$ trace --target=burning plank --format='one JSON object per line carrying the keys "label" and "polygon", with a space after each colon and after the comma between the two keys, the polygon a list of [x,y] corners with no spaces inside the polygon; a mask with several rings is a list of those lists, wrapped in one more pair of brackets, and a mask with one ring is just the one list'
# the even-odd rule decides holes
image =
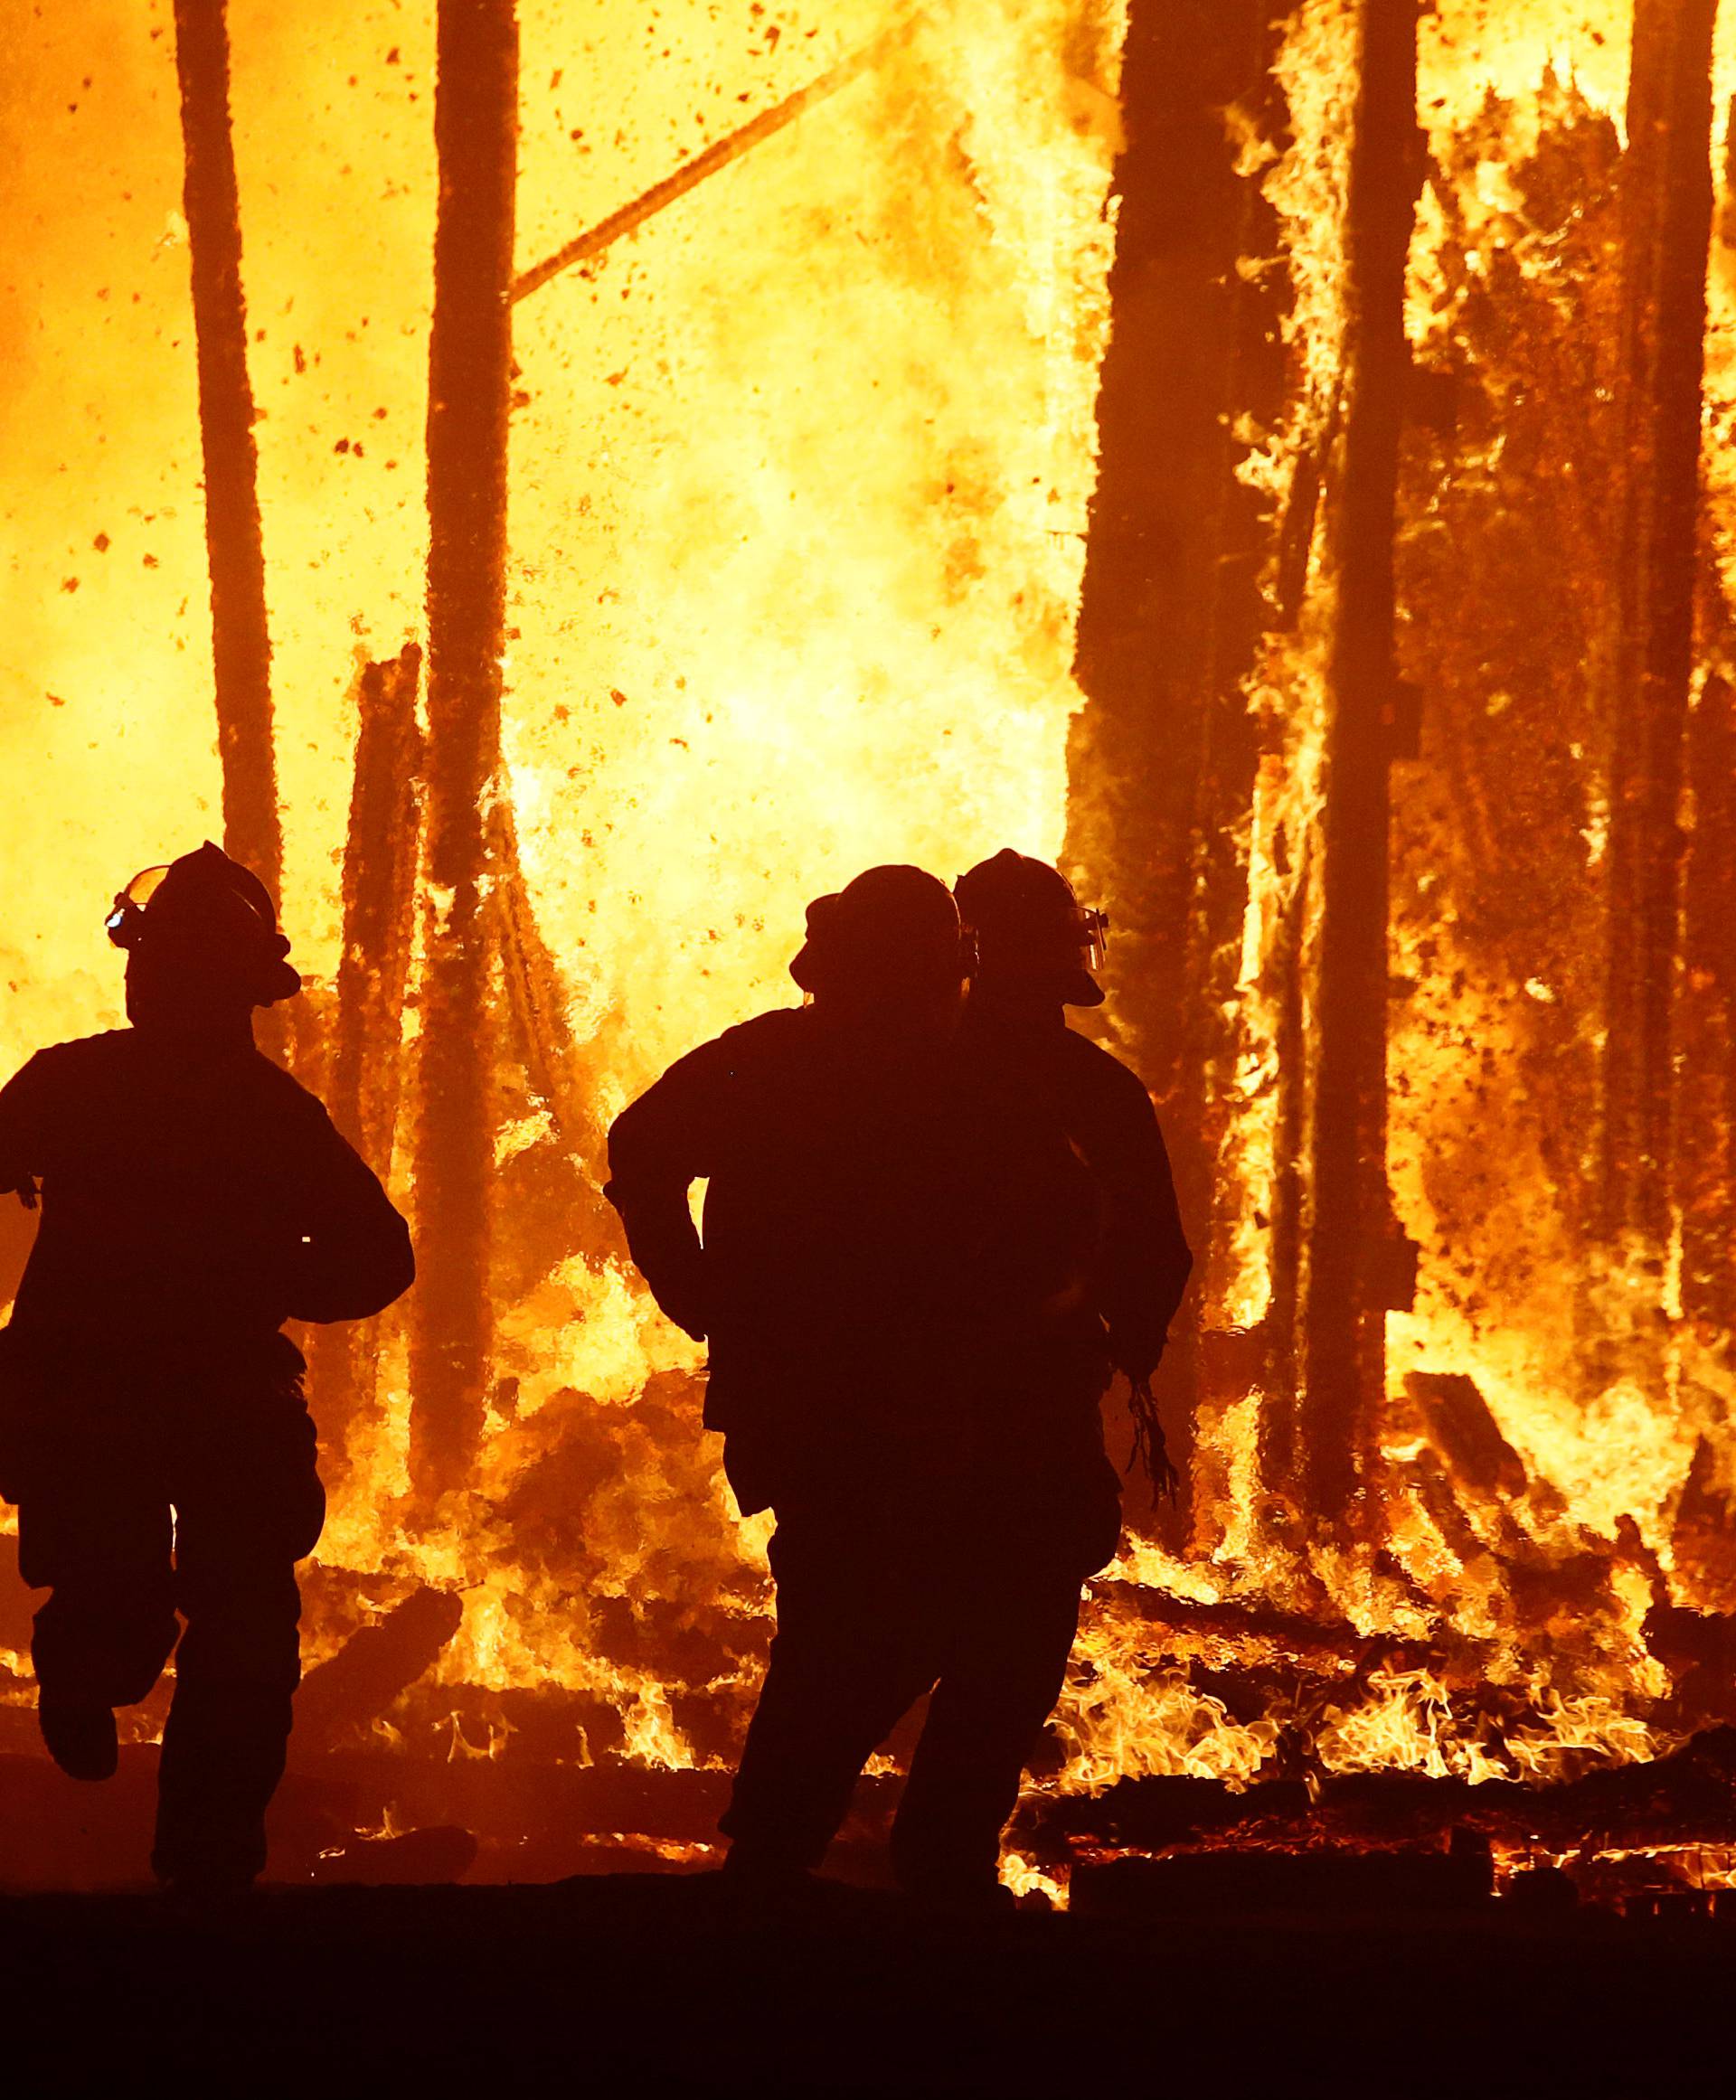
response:
{"label": "burning plank", "polygon": [[293,1744],[298,1761],[331,1747],[347,1734],[364,1727],[428,1672],[458,1632],[464,1614],[461,1596],[424,1586],[375,1623],[357,1630],[337,1654],[307,1673],[296,1695]]}

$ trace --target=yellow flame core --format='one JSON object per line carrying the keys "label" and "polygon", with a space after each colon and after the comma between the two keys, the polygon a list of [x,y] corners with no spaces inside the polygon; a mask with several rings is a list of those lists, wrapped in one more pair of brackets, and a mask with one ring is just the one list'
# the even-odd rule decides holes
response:
{"label": "yellow flame core", "polygon": [[[1094,456],[1092,404],[1105,304],[1116,38],[1103,32],[1092,80],[1069,71],[1070,36],[1092,9],[976,4],[937,8],[901,52],[679,203],[589,271],[558,278],[518,309],[525,406],[515,429],[513,529],[518,549],[507,754],[511,786],[542,923],[573,973],[576,1019],[595,1042],[605,1098],[631,1094],[674,1055],[745,1012],[786,1002],[802,902],[875,861],[908,859],[950,875],[1010,837],[1048,855],[1060,848],[1073,630]],[[528,258],[630,195],[639,164],[609,147],[585,159],[572,204],[550,211],[560,160],[533,98],[561,52],[559,19],[526,22]],[[865,42],[890,19],[882,5],[832,8],[773,80],[737,68],[755,103]],[[633,114],[663,153],[704,136],[654,116]],[[557,95],[566,116],[584,89],[569,65]],[[707,118],[742,115],[732,92]]]}

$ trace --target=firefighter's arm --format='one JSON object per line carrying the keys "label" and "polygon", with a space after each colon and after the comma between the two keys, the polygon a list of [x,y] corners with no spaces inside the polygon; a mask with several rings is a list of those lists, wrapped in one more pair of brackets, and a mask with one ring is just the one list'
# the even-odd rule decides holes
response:
{"label": "firefighter's arm", "polygon": [[1106,1203],[1105,1312],[1117,1365],[1134,1380],[1148,1379],[1161,1359],[1171,1323],[1183,1297],[1194,1262],[1181,1220],[1169,1159],[1153,1103],[1137,1078],[1118,1065],[1081,1149],[1099,1181]]}
{"label": "firefighter's arm", "polygon": [[367,1317],[394,1302],[414,1281],[415,1262],[408,1227],[376,1177],[315,1103],[307,1135],[303,1201],[290,1256],[289,1316],[316,1324]]}
{"label": "firefighter's arm", "polygon": [[25,1209],[34,1209],[38,1193],[37,1178],[42,1168],[42,1147],[44,1122],[44,1094],[47,1074],[43,1055],[39,1052],[0,1091],[0,1194],[15,1193]]}
{"label": "firefighter's arm", "polygon": [[609,1180],[603,1192],[622,1218],[629,1250],[664,1314],[697,1341],[705,1339],[711,1323],[703,1246],[690,1210],[691,1183],[712,1172],[715,1138],[729,1078],[729,1059],[720,1042],[712,1042],[683,1058],[615,1120],[609,1136]]}

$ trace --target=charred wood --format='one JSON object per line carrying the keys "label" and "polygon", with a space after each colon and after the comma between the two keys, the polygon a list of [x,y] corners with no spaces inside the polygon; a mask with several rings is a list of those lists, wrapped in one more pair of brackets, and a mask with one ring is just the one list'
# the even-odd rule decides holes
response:
{"label": "charred wood", "polygon": [[410,643],[394,658],[363,665],[356,684],[358,730],[343,878],[343,949],[337,975],[337,1016],[327,1075],[326,1104],[341,1132],[382,1172],[389,1164],[396,1137],[402,1086],[401,1032],[415,919],[414,902],[421,824],[423,742],[416,714],[422,652]]}
{"label": "charred wood", "polygon": [[483,1430],[491,1348],[488,1188],[493,1161],[495,1044],[486,813],[498,766],[504,642],[511,346],[510,314],[517,127],[517,20],[512,0],[441,0],[438,20],[435,132],[439,170],[428,425],[428,882],[431,895],[423,983],[416,1169],[421,1273],[411,1315],[411,1484],[425,1503],[464,1483]]}
{"label": "charred wood", "polygon": [[[343,945],[335,986],[335,1008],[320,1090],[338,1128],[383,1178],[391,1170],[401,1107],[403,1015],[415,925],[415,897],[421,832],[422,741],[416,711],[421,652],[411,643],[394,658],[364,664],[355,685],[358,727],[343,879]],[[316,1330],[307,1347],[314,1415],[335,1454],[347,1422],[364,1406],[383,1331],[382,1320],[372,1320]]]}
{"label": "charred wood", "polygon": [[455,1825],[439,1825],[388,1836],[355,1838],[346,1844],[322,1851],[310,1870],[309,1879],[316,1883],[343,1882],[368,1886],[426,1886],[460,1881],[477,1859],[477,1840],[469,1831]]}
{"label": "charred wood", "polygon": [[568,995],[556,960],[539,926],[523,868],[514,815],[507,804],[499,801],[490,812],[490,849],[503,980],[510,1031],[510,1048],[533,1096],[546,1106],[561,1144],[569,1151],[590,1154],[599,1149],[602,1133],[578,1068],[577,1051],[568,1013]]}
{"label": "charred wood", "polygon": [[[1730,936],[1736,920],[1736,692],[1727,665],[1708,673],[1694,696],[1687,730],[1687,768],[1694,822],[1684,871],[1683,962],[1676,1035],[1678,1142],[1675,1148],[1675,1195],[1681,1220],[1683,1313],[1704,1338],[1723,1337],[1736,1326],[1736,1282],[1730,1254],[1736,1238],[1736,953]],[[1728,614],[1712,562],[1702,553],[1702,616],[1703,640],[1729,651]]]}
{"label": "charred wood", "polygon": [[1459,1374],[1410,1373],[1405,1379],[1405,1392],[1416,1410],[1420,1427],[1461,1490],[1476,1498],[1514,1497],[1524,1493],[1528,1476],[1522,1458],[1500,1431],[1479,1389],[1472,1379]]}
{"label": "charred wood", "polygon": [[238,193],[229,105],[229,49],[224,0],[175,0],[174,18],[185,163],[184,197],[189,240],[204,476],[216,713],[222,767],[225,849],[256,872],[276,897],[281,886],[282,846],[275,769],[269,630],[254,434],[255,407],[249,376]]}
{"label": "charred wood", "polygon": [[510,806],[500,801],[490,812],[492,938],[496,952],[503,1024],[496,1107],[502,1121],[535,1133],[498,1166],[494,1186],[491,1278],[496,1295],[505,1300],[533,1291],[555,1262],[576,1253],[593,1261],[620,1247],[618,1221],[601,1196],[603,1134],[569,1016],[567,987],[538,920],[520,855],[516,824]]}
{"label": "charred wood", "polygon": [[1368,0],[1362,9],[1344,231],[1344,410],[1326,479],[1321,523],[1322,565],[1332,591],[1323,749],[1323,798],[1315,845],[1319,913],[1309,971],[1304,1205],[1297,1289],[1300,1351],[1300,1478],[1316,1521],[1357,1527],[1377,1521],[1371,1474],[1377,1414],[1384,1387],[1384,1314],[1405,1302],[1385,1168],[1390,780],[1400,694],[1394,656],[1393,549],[1399,454],[1410,362],[1404,330],[1404,277],[1424,159],[1416,118],[1416,0]]}
{"label": "charred wood", "polygon": [[[1347,1621],[1323,1620],[1256,1605],[1196,1603],[1137,1585],[1098,1577],[1087,1584],[1089,1596],[1113,1606],[1118,1619],[1143,1620],[1160,1633],[1174,1635],[1178,1646],[1246,1646],[1277,1652],[1288,1661],[1312,1670],[1340,1672],[1359,1663],[1372,1649],[1370,1638]],[[1433,1667],[1440,1659],[1438,1643],[1384,1639],[1373,1643],[1381,1658],[1395,1667]]]}
{"label": "charred wood", "polygon": [[[1235,1049],[1228,1022],[1257,740],[1242,689],[1266,613],[1259,582],[1269,551],[1273,523],[1235,471],[1249,451],[1247,428],[1276,419],[1285,375],[1279,326],[1288,294],[1271,210],[1241,154],[1249,136],[1282,137],[1286,112],[1269,68],[1278,35],[1264,0],[1135,0],[1122,81],[1129,144],[1120,164],[1117,254],[1110,284],[1113,319],[1099,400],[1102,464],[1091,519],[1078,644],[1078,674],[1087,698],[1071,741],[1071,857],[1109,907],[1116,929],[1109,974],[1119,1037],[1163,1107],[1184,1217],[1209,1279],[1219,1178],[1212,1173]],[[1200,1388],[1198,1291],[1175,1330],[1162,1380],[1174,1458],[1187,1480],[1193,1416]],[[1184,1501],[1158,1524],[1179,1542],[1194,1521]]]}
{"label": "charred wood", "polygon": [[335,1656],[308,1672],[296,1696],[294,1744],[298,1756],[316,1755],[352,1730],[365,1727],[430,1669],[459,1629],[464,1604],[458,1594],[423,1587],[377,1623],[359,1629]]}
{"label": "charred wood", "polygon": [[1736,1728],[1718,1727],[1701,1732],[1676,1752],[1654,1761],[1600,1768],[1550,1785],[1492,1779],[1473,1785],[1464,1779],[1398,1770],[1330,1775],[1311,1788],[1292,1781],[1258,1782],[1238,1792],[1218,1781],[1175,1776],[1125,1780],[1093,1796],[1056,1797],[1028,1804],[1024,1813],[1037,1841],[1076,1850],[1266,1844],[1290,1849],[1329,1844],[1439,1845],[1466,1828],[1517,1845],[1534,1842],[1560,1851],[1678,1842],[1727,1843],[1736,1837]]}
{"label": "charred wood", "polygon": [[320,1761],[319,1775],[347,1786],[367,1827],[379,1827],[389,1802],[399,1817],[418,1828],[458,1824],[485,1841],[495,1836],[514,1843],[524,1828],[561,1832],[576,1841],[593,1835],[629,1832],[646,1840],[687,1843],[714,1841],[717,1818],[727,1804],[731,1776],[726,1769],[656,1769],[609,1754],[585,1765],[586,1744],[575,1732],[568,1734],[559,1761],[475,1755],[383,1758],[376,1751],[336,1750]]}
{"label": "charred wood", "polygon": [[1636,0],[1628,107],[1629,144],[1623,168],[1626,476],[1618,633],[1613,648],[1609,863],[1609,941],[1601,1168],[1604,1227],[1616,1240],[1631,1235],[1659,1277],[1670,1231],[1674,1112],[1673,1042],[1684,841],[1680,821],[1685,728],[1693,666],[1707,268],[1712,230],[1711,68],[1716,0]]}
{"label": "charred wood", "polygon": [[1647,1649],[1669,1669],[1676,1682],[1669,1708],[1672,1716],[1736,1722],[1736,1619],[1722,1613],[1697,1613],[1660,1602],[1647,1615],[1642,1630]]}
{"label": "charred wood", "polygon": [[1736,1612],[1736,1488],[1712,1441],[1703,1435],[1698,1442],[1674,1518],[1672,1542],[1675,1568],[1692,1583],[1699,1600],[1723,1612]]}
{"label": "charred wood", "polygon": [[1036,1804],[1031,1826],[1052,1839],[1072,1839],[1108,1848],[1125,1846],[1156,1850],[1201,1840],[1248,1835],[1261,1825],[1290,1826],[1305,1822],[1312,1810],[1308,1788],[1300,1781],[1264,1781],[1236,1792],[1216,1779],[1177,1775],[1123,1780],[1099,1795],[1059,1795]]}

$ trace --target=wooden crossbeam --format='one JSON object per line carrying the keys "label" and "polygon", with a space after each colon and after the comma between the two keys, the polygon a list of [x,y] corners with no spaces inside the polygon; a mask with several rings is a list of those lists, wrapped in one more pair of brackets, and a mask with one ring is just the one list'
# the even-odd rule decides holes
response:
{"label": "wooden crossbeam", "polygon": [[513,279],[510,296],[514,304],[569,268],[590,259],[701,184],[892,56],[908,42],[926,11],[918,9],[850,57],[682,165],[673,174]]}

